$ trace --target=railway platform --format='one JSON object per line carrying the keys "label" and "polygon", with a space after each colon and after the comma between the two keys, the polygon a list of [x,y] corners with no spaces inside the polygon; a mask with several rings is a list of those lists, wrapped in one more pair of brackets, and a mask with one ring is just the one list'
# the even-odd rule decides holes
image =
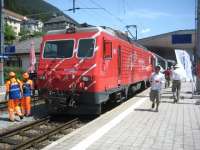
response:
{"label": "railway platform", "polygon": [[[31,109],[32,115],[28,117],[24,117],[22,120],[17,116],[15,117],[15,121],[13,122],[9,121],[8,116],[7,108],[3,109],[0,109],[0,133],[1,133],[7,130],[21,126],[21,125],[26,124],[33,121],[43,117],[44,116],[48,115],[47,114],[46,108],[44,103],[42,102],[38,104],[34,104],[37,102],[33,102],[32,106],[32,111]],[[31,100],[33,101],[33,99]]]}
{"label": "railway platform", "polygon": [[47,146],[42,150],[61,150],[65,149],[72,150],[118,150],[188,150],[200,150],[200,109],[199,96],[192,96],[192,83],[188,82],[182,82],[181,99],[178,103],[173,103],[171,88],[167,88],[163,90],[162,98],[158,112],[152,109],[151,108],[151,104],[149,100],[149,89],[148,89],[132,98],[111,111],[107,112],[91,122]]}

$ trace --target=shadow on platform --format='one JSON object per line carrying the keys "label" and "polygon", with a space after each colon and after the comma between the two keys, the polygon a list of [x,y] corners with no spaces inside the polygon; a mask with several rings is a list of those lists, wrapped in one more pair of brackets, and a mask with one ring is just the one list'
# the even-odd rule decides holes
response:
{"label": "shadow on platform", "polygon": [[161,93],[164,94],[172,94],[171,90],[170,92],[166,91]]}
{"label": "shadow on platform", "polygon": [[173,104],[175,102],[171,101],[161,100],[160,103],[172,103]]}
{"label": "shadow on platform", "polygon": [[133,96],[136,97],[142,98],[145,97],[149,97],[149,94],[148,96],[144,95],[139,95],[137,96]]}
{"label": "shadow on platform", "polygon": [[[192,99],[192,97],[190,96],[180,96],[180,99],[183,99],[181,100],[186,99]],[[173,99],[173,96],[167,96],[161,95],[161,98],[172,99]]]}
{"label": "shadow on platform", "polygon": [[199,100],[195,102],[195,105],[200,105],[200,100]]}
{"label": "shadow on platform", "polygon": [[[192,92],[190,91],[180,91],[180,93],[185,94],[192,94]],[[172,94],[172,91],[163,91],[162,94]]]}
{"label": "shadow on platform", "polygon": [[138,111],[146,111],[151,112],[155,112],[155,110],[151,109],[142,109],[138,108],[133,110]]}
{"label": "shadow on platform", "polygon": [[195,103],[183,102],[177,102],[177,104],[187,104],[194,105]]}
{"label": "shadow on platform", "polygon": [[167,96],[161,95],[161,98],[172,99],[174,97],[170,96]]}
{"label": "shadow on platform", "polygon": [[176,103],[173,102],[175,101],[166,101],[164,100],[163,102],[163,100],[159,102],[164,103],[179,104],[187,104],[194,105],[195,103],[186,102],[180,101]]}

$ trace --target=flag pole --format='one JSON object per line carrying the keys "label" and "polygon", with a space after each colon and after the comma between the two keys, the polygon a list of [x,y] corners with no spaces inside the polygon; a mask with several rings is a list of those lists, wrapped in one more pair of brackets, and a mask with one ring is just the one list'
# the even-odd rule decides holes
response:
{"label": "flag pole", "polygon": [[[1,31],[0,36],[1,39],[0,44],[0,54],[2,55],[4,51],[4,14],[3,10],[4,6],[4,0],[1,0],[0,5],[0,20],[1,18],[0,22],[1,26],[0,24],[0,33]],[[4,57],[0,58],[0,85],[4,85],[4,75],[3,62],[3,58]]]}

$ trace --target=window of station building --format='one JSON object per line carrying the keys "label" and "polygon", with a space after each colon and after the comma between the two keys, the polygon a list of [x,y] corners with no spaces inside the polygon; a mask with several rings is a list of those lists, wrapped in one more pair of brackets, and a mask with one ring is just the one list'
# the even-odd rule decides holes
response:
{"label": "window of station building", "polygon": [[78,51],[77,56],[82,58],[87,57],[85,58],[89,57],[92,57],[93,55],[95,44],[95,39],[81,39],[79,40]]}
{"label": "window of station building", "polygon": [[16,56],[13,56],[9,57],[9,59],[4,60],[4,65],[8,67],[20,67],[21,69],[22,65],[22,59],[20,57]]}
{"label": "window of station building", "polygon": [[47,41],[45,44],[43,56],[45,58],[68,58],[72,57],[73,53],[74,44],[74,40],[63,40],[59,41]]}

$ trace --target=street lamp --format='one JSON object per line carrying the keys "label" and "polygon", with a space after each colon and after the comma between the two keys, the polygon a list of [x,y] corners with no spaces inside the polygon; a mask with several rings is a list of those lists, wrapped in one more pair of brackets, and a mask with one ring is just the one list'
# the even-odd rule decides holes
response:
{"label": "street lamp", "polygon": [[[136,40],[137,40],[137,25],[126,25],[126,28],[129,34]],[[129,29],[131,27],[133,27],[135,30],[135,36],[133,36],[133,35]]]}

